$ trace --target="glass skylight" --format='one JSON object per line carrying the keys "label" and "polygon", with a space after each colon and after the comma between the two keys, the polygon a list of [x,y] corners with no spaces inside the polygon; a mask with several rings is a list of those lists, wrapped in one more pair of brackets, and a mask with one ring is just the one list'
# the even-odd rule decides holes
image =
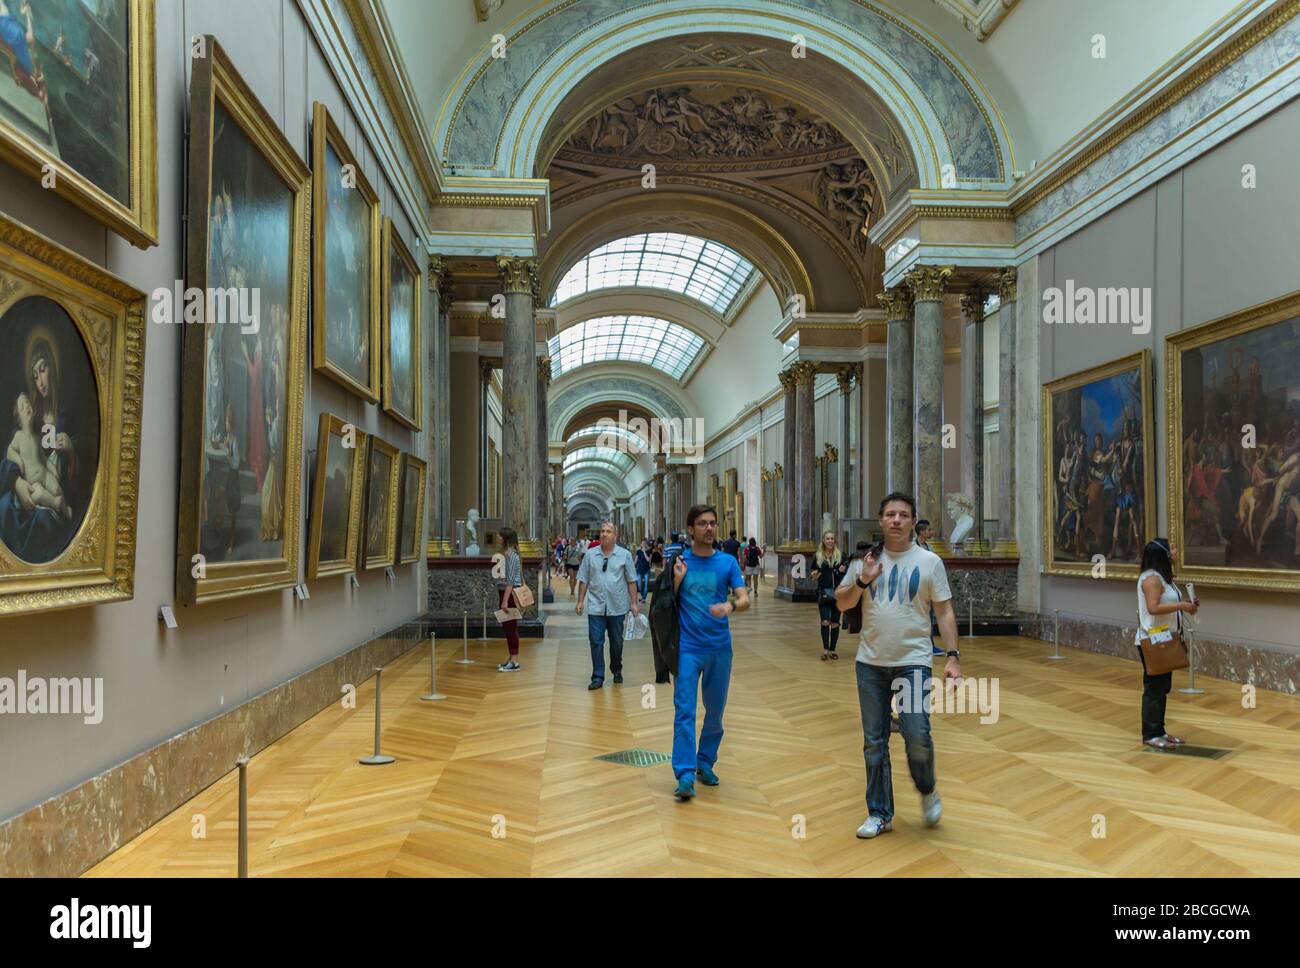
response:
{"label": "glass skylight", "polygon": [[603,438],[607,441],[617,442],[619,447],[633,453],[640,453],[648,451],[649,444],[638,435],[627,429],[616,424],[604,425],[593,425],[580,429],[568,437],[568,442],[589,437]]}
{"label": "glass skylight", "polygon": [[676,379],[682,377],[703,346],[703,339],[689,330],[661,318],[635,315],[619,315],[594,318],[563,330],[548,343],[552,364],[552,377],[557,378],[568,371],[585,364],[615,360],[644,363]]}
{"label": "glass skylight", "polygon": [[704,303],[723,316],[754,271],[752,264],[736,251],[712,241],[676,233],[651,233],[632,236],[611,242],[594,250],[572,267],[560,282],[552,299],[552,307],[593,290],[617,287],[641,287],[663,289],[690,297]]}
{"label": "glass skylight", "polygon": [[628,454],[611,448],[591,446],[578,448],[566,454],[564,460],[564,469],[566,474],[579,465],[590,463],[613,464],[625,473],[635,465],[635,458]]}

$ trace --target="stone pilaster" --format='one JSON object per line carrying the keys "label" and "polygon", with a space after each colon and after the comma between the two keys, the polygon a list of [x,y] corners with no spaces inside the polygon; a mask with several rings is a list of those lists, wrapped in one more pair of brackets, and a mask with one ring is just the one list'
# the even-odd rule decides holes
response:
{"label": "stone pilaster", "polygon": [[503,523],[518,532],[521,556],[535,556],[542,553],[537,534],[540,523],[536,519],[537,397],[535,299],[538,265],[535,259],[499,257],[497,261],[506,307],[503,346],[502,439],[503,494]]}
{"label": "stone pilaster", "polygon": [[802,361],[790,367],[795,383],[795,451],[796,463],[794,479],[796,527],[792,544],[800,550],[808,551],[816,549],[814,537],[816,525],[814,518],[816,499],[815,403],[814,388],[816,369],[812,362]]}
{"label": "stone pilaster", "polygon": [[563,462],[551,463],[553,505],[552,520],[552,529],[557,535],[567,536],[567,529],[566,510],[564,494]]}
{"label": "stone pilaster", "polygon": [[942,539],[943,497],[942,405],[944,332],[943,303],[947,282],[953,271],[953,267],[919,266],[906,276],[914,301],[913,365],[914,388],[913,411],[914,415],[915,487],[918,515],[931,521],[935,531],[935,540],[930,544],[937,553],[948,551]]}
{"label": "stone pilaster", "polygon": [[452,535],[450,460],[450,356],[449,333],[453,289],[451,275],[441,255],[435,255],[429,259],[427,281],[432,313],[431,337],[428,342],[428,374],[429,417],[426,435],[429,462],[426,511],[428,519],[427,555],[431,558],[454,555]]}
{"label": "stone pilaster", "polygon": [[984,305],[987,294],[977,290],[962,297],[962,311],[967,323],[963,330],[962,359],[962,384],[967,413],[963,433],[963,491],[972,498],[974,525],[964,544],[964,552],[969,555],[987,554],[987,547],[983,541],[984,479]]}
{"label": "stone pilaster", "polygon": [[656,537],[661,536],[667,541],[669,535],[666,524],[665,489],[665,471],[659,466],[654,476],[654,483],[652,491],[654,506],[654,528]]}
{"label": "stone pilaster", "polygon": [[999,523],[997,541],[992,553],[1000,557],[1019,557],[1016,536],[1016,377],[1015,373],[1016,351],[1016,331],[1017,274],[1015,267],[1007,267],[1000,272],[998,284],[1001,303],[999,313],[999,409],[998,438],[999,474],[997,504]]}
{"label": "stone pilaster", "polygon": [[546,472],[549,454],[548,395],[552,377],[550,356],[537,359],[536,374],[536,464],[536,515],[538,538],[543,545],[548,545],[554,536],[550,529],[550,509],[552,502]]}
{"label": "stone pilaster", "polygon": [[792,370],[788,369],[779,373],[779,380],[783,390],[783,456],[784,466],[790,470],[784,475],[783,490],[782,526],[780,535],[774,538],[780,542],[782,547],[788,547],[794,543],[797,529],[794,481],[794,469],[796,465],[796,454],[795,383]]}
{"label": "stone pilaster", "polygon": [[[913,307],[910,291],[902,286],[888,290],[877,297],[885,312],[887,326],[886,393],[886,412],[888,460],[887,491],[913,492],[913,382],[912,371],[913,339]],[[868,513],[874,513],[874,508],[867,508]]]}
{"label": "stone pilaster", "polygon": [[[837,527],[842,530],[844,520],[854,516],[851,509],[856,507],[853,491],[854,476],[851,472],[852,424],[853,417],[852,394],[855,386],[860,384],[863,370],[862,363],[854,363],[838,368],[836,374],[841,402],[839,458],[838,462]],[[861,464],[863,447],[859,446],[858,460]],[[859,441],[862,435],[859,427]]]}
{"label": "stone pilaster", "polygon": [[677,467],[669,466],[665,475],[666,493],[665,505],[666,511],[666,534],[676,531],[684,531],[685,524],[680,507],[680,490],[678,472]]}

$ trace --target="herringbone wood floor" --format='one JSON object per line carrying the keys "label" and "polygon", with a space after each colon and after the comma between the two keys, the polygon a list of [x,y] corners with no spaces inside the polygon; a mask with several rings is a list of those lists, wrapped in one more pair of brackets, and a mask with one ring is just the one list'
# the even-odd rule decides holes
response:
{"label": "herringbone wood floor", "polygon": [[[934,716],[938,778],[946,812],[939,828],[923,829],[898,736],[892,739],[897,814],[894,833],[861,842],[853,834],[865,815],[863,764],[851,642],[841,641],[842,660],[821,663],[815,609],[774,601],[768,584],[757,609],[734,619],[735,663],[718,771],[723,783],[682,806],[674,801],[668,765],[643,769],[595,761],[594,756],[638,746],[667,752],[671,747],[672,687],[659,687],[654,708],[642,708],[643,686],[654,681],[648,640],[625,647],[625,684],[590,693],[585,625],[561,590],[543,640],[524,644],[521,673],[498,674],[504,642],[470,643],[474,666],[456,665],[462,643],[442,640],[437,647],[438,684],[447,701],[420,703],[430,678],[427,646],[409,652],[385,671],[383,749],[398,761],[382,768],[357,764],[373,743],[373,679],[359,688],[356,710],[330,707],[258,755],[249,766],[250,868],[252,876],[909,875],[1300,875],[1300,699],[1260,691],[1256,709],[1242,709],[1241,686],[1202,678],[1205,696],[1179,695],[1186,673],[1176,673],[1168,726],[1194,744],[1232,748],[1230,756],[1212,761],[1145,751],[1138,742],[1140,671],[1137,663],[1068,650],[1068,662],[1046,663],[1050,648],[1035,639],[983,638],[964,643],[963,673],[1000,679],[1000,718],[985,725],[975,713]],[[236,867],[237,779],[233,772],[92,869],[90,876],[232,876]],[[198,813],[206,820],[206,838],[193,837]]]}

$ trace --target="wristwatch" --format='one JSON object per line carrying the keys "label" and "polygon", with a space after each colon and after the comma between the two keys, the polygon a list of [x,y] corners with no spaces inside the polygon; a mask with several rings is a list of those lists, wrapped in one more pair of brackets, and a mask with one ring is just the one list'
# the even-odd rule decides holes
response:
{"label": "wristwatch", "polygon": [[863,584],[859,576],[855,578],[855,583],[859,589],[865,590],[869,588],[871,583]]}
{"label": "wristwatch", "polygon": [[961,654],[959,650],[949,650],[946,652],[946,656],[952,658],[960,658],[960,654]]}

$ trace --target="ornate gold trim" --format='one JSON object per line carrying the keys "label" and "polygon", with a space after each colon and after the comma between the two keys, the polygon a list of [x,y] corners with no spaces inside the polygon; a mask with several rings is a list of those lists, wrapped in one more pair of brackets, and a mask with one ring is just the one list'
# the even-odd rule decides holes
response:
{"label": "ornate gold trim", "polygon": [[[313,185],[312,278],[311,297],[313,367],[369,403],[380,402],[381,360],[382,259],[381,246],[381,202],[324,103],[314,102],[311,140]],[[351,165],[356,180],[355,188],[365,200],[370,210],[370,289],[368,331],[370,339],[368,384],[363,385],[327,357],[326,335],[327,309],[326,249],[328,210],[328,178],[336,176],[326,170],[326,145],[333,150],[343,166]]]}
{"label": "ornate gold trim", "polygon": [[311,174],[275,121],[245,83],[214,36],[205,36],[207,56],[191,60],[190,113],[191,124],[187,209],[188,224],[186,277],[189,286],[207,292],[214,105],[218,100],[284,182],[294,198],[290,242],[290,317],[287,324],[286,409],[284,416],[284,468],[283,554],[279,558],[254,561],[206,563],[206,577],[194,578],[192,557],[200,552],[200,508],[204,468],[206,347],[214,322],[186,326],[182,342],[182,390],[180,500],[177,534],[176,595],[181,604],[190,605],[288,587],[298,582],[301,550],[303,417],[308,328]]}
{"label": "ornate gold trim", "polygon": [[320,561],[320,548],[323,525],[323,500],[328,478],[329,450],[335,437],[342,438],[347,424],[342,419],[323,411],[319,418],[315,469],[309,515],[307,570],[307,579],[313,579],[356,572],[361,522],[362,498],[364,481],[367,433],[355,428],[348,512],[343,558],[324,562]]}
{"label": "ornate gold trim", "polygon": [[[1133,370],[1138,368],[1142,394],[1143,474],[1144,532],[1148,541],[1156,535],[1156,506],[1154,418],[1152,400],[1152,366],[1150,349],[1053,380],[1042,385],[1040,417],[1041,443],[1040,470],[1044,490],[1042,524],[1043,567],[1045,573],[1091,578],[1093,566],[1092,561],[1070,562],[1056,560],[1054,539],[1058,520],[1055,457],[1053,446],[1056,419],[1053,408],[1053,395]],[[1107,562],[1104,578],[1114,580],[1136,581],[1140,569],[1137,564]],[[1007,556],[1015,541],[999,538],[993,550],[994,557]]]}
{"label": "ornate gold trim", "polygon": [[911,316],[913,305],[911,291],[905,284],[887,289],[876,296],[877,302],[885,312],[885,322],[890,322],[906,320]]}
{"label": "ornate gold trim", "polygon": [[536,298],[539,281],[539,261],[534,258],[499,256],[496,263],[505,294],[526,294]]}
{"label": "ornate gold trim", "polygon": [[[383,220],[382,293],[382,409],[407,429],[420,432],[422,427],[423,379],[422,344],[423,318],[419,267],[397,231],[390,217]],[[394,256],[410,275],[413,295],[411,327],[412,351],[411,355],[413,415],[402,413],[393,401],[391,292]]]}
{"label": "ornate gold trim", "polygon": [[913,209],[917,218],[1008,221],[1014,218],[1009,208],[988,206],[914,205]]}
{"label": "ornate gold trim", "polygon": [[18,559],[0,540],[0,616],[128,600],[134,597],[135,558],[144,359],[145,294],[19,223],[0,214],[0,319],[16,302],[34,295],[49,299],[61,306],[84,344],[95,380],[95,401],[98,411],[99,459],[93,489],[81,527],[66,548],[51,561],[35,564]]}
{"label": "ornate gold trim", "polygon": [[904,282],[912,290],[914,302],[933,301],[942,301],[946,292],[948,280],[955,271],[955,266],[918,265],[904,276]]}
{"label": "ornate gold trim", "polygon": [[[393,565],[397,558],[399,535],[397,530],[399,487],[400,453],[397,448],[372,433],[368,439],[365,474],[366,496],[362,511],[362,524],[358,553],[358,572]],[[368,542],[369,512],[375,484],[371,477],[371,457],[376,449],[389,458],[388,480],[381,483],[388,494],[388,504],[384,524],[387,534],[385,550],[376,555],[367,556],[366,551]]]}

